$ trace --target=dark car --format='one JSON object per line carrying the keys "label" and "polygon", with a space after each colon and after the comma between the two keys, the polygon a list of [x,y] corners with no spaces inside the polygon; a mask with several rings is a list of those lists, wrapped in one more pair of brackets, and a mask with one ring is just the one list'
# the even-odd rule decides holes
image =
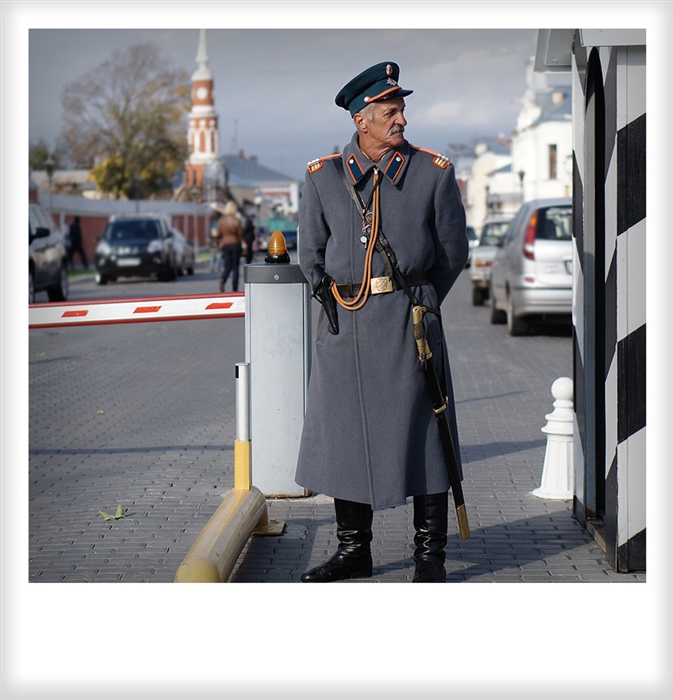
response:
{"label": "dark car", "polygon": [[288,250],[296,250],[297,248],[298,237],[296,229],[291,229],[287,230],[282,230],[281,232],[285,238],[286,244]]}
{"label": "dark car", "polygon": [[275,229],[270,230],[266,227],[260,227],[257,231],[256,238],[259,251],[264,251],[268,250],[270,239],[275,230],[280,230],[285,239],[287,248],[289,250],[295,250],[297,247],[297,242],[298,238],[297,229]]}
{"label": "dark car", "polygon": [[103,235],[98,244],[96,251],[96,283],[105,284],[109,281],[115,281],[120,277],[147,277],[155,275],[161,280],[174,280],[177,275],[176,255],[173,243],[173,233],[166,218],[160,215],[145,214],[137,215],[114,216],[110,218]]}
{"label": "dark car", "polygon": [[34,303],[36,292],[47,290],[49,301],[66,301],[69,293],[67,271],[67,253],[62,236],[56,227],[51,216],[43,207],[36,203],[30,203],[29,208],[29,303]]}

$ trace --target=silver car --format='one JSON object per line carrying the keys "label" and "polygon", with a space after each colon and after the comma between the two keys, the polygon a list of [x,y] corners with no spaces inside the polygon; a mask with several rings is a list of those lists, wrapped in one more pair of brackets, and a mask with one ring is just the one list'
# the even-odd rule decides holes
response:
{"label": "silver car", "polygon": [[523,204],[510,225],[502,245],[498,250],[491,269],[490,309],[491,313],[491,323],[507,323],[509,335],[522,335],[528,332],[530,321],[570,316],[572,311],[572,198],[555,198],[534,200]]}
{"label": "silver car", "polygon": [[35,303],[36,293],[40,291],[47,290],[49,302],[63,301],[67,300],[69,291],[67,271],[67,253],[62,236],[55,225],[50,213],[37,203],[29,203],[29,303]]}
{"label": "silver car", "polygon": [[195,258],[193,246],[178,229],[173,228],[171,231],[173,235],[173,244],[175,252],[177,273],[180,277],[186,274],[190,275],[194,274]]}
{"label": "silver car", "polygon": [[491,268],[498,249],[501,245],[513,216],[503,214],[487,217],[483,222],[479,236],[478,244],[471,252],[471,263],[469,275],[472,289],[472,305],[481,306],[489,297]]}

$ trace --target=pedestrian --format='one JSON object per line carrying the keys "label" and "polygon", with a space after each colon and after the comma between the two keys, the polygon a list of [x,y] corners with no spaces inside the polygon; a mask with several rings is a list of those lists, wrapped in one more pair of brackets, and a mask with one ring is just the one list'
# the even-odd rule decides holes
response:
{"label": "pedestrian", "polygon": [[61,227],[61,233],[63,241],[64,246],[66,251],[66,255],[68,260],[68,264],[70,264],[71,252],[70,230],[70,226],[63,220]]}
{"label": "pedestrian", "polygon": [[255,229],[252,217],[245,215],[243,223],[243,241],[245,248],[245,260],[246,264],[250,264],[252,262],[254,255]]}
{"label": "pedestrian", "polygon": [[220,292],[224,292],[226,282],[230,274],[232,275],[232,291],[238,291],[239,277],[239,266],[242,250],[243,229],[240,220],[237,215],[237,207],[235,202],[230,201],[225,205],[224,214],[218,221],[218,230],[220,237],[220,249],[222,256],[223,269],[220,281]]}
{"label": "pedestrian", "polygon": [[220,249],[218,225],[222,214],[217,210],[210,226],[209,246],[210,256],[210,272],[220,272],[222,268],[221,259],[221,253]]}
{"label": "pedestrian", "polygon": [[[413,93],[398,86],[399,65],[387,61],[368,68],[345,85],[335,98],[336,104],[350,112],[356,131],[342,153],[309,162],[299,210],[299,264],[321,306],[316,332],[305,419],[296,469],[296,482],[308,490],[334,498],[338,546],[330,560],[302,574],[303,582],[325,582],[372,576],[371,550],[373,510],[400,505],[413,496],[415,539],[413,582],[444,582],[449,480],[437,423],[415,341],[412,311],[415,301],[427,309],[423,326],[447,403],[446,412],[454,444],[458,445],[452,386],[440,306],[464,267],[468,254],[464,209],[452,164],[443,155],[410,145],[405,137],[405,97]],[[457,468],[463,478],[458,448]]]}
{"label": "pedestrian", "polygon": [[69,235],[70,245],[68,251],[68,257],[70,266],[73,267],[73,259],[76,252],[79,255],[84,268],[88,268],[88,263],[85,251],[84,251],[81,225],[79,216],[75,216],[74,220],[69,229]]}

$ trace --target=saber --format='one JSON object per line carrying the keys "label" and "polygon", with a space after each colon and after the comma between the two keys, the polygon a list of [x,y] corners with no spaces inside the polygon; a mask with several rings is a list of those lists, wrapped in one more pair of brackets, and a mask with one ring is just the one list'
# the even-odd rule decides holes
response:
{"label": "saber", "polygon": [[437,421],[441,441],[445,457],[461,538],[468,539],[470,534],[456,451],[446,412],[448,399],[443,392],[432,361],[432,353],[426,338],[423,320],[426,309],[422,306],[418,305],[413,307],[412,314],[415,341],[418,349],[419,360],[426,378],[432,401],[433,410]]}

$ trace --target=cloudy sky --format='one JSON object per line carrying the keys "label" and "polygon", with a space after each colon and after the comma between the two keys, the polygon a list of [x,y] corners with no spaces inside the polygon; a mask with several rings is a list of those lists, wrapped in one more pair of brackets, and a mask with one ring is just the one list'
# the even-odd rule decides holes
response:
{"label": "cloudy sky", "polygon": [[[210,29],[205,22],[209,63],[215,82],[215,107],[219,116],[220,154],[242,151],[272,168],[300,179],[309,160],[332,152],[349,140],[353,129],[349,114],[334,104],[334,97],[344,83],[368,66],[381,61],[395,61],[401,66],[400,85],[415,91],[407,100],[408,138],[412,143],[446,153],[452,143],[473,144],[473,140],[512,132],[526,87],[526,65],[535,48],[536,29]],[[35,29],[29,31],[29,137],[32,144],[41,138],[53,146],[61,128],[63,87],[124,48],[141,43],[156,43],[169,66],[185,70],[190,76],[197,67],[198,29]]]}

